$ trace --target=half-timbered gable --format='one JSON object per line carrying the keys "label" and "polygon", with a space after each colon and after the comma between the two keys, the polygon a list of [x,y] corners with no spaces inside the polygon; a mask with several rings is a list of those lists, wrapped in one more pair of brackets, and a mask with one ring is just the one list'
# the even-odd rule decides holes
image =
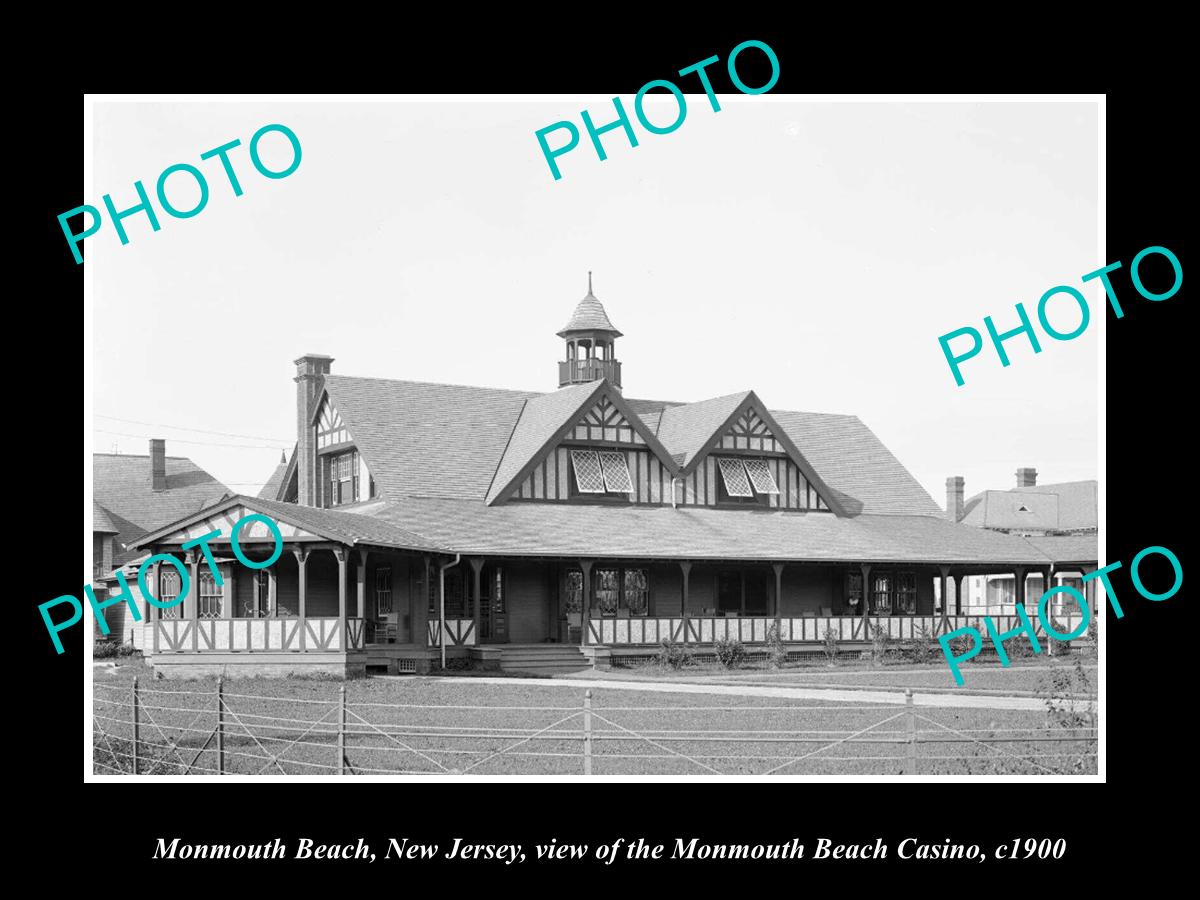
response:
{"label": "half-timbered gable", "polygon": [[314,414],[316,461],[316,505],[327,509],[370,500],[376,496],[376,487],[365,457],[359,450],[353,436],[327,391],[322,398]]}
{"label": "half-timbered gable", "polygon": [[658,434],[681,465],[678,499],[680,504],[736,508],[756,506],[773,509],[822,512],[834,511],[827,499],[829,492],[811,465],[752,391],[697,403],[667,407],[662,412]]}
{"label": "half-timbered gable", "polygon": [[632,410],[615,387],[604,380],[570,387],[527,401],[488,495],[488,504],[508,500],[515,501],[659,503],[670,502],[669,481],[675,465],[652,433]]}

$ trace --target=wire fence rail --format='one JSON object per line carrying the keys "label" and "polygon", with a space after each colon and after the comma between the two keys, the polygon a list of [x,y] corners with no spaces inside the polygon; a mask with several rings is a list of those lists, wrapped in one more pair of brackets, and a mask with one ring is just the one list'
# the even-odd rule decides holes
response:
{"label": "wire fence rail", "polygon": [[[93,718],[93,761],[95,774],[174,775],[223,775],[696,774],[718,775],[875,774],[1090,774],[1096,772],[1097,736],[1093,718],[1078,727],[956,727],[934,719],[935,709],[917,709],[910,689],[904,705],[670,706],[598,706],[589,688],[577,706],[434,705],[348,701],[344,684],[330,699],[295,698],[227,692],[222,678],[213,691],[148,689],[134,679],[131,687],[96,683]],[[513,724],[476,725],[484,711]],[[833,712],[843,728],[820,728]],[[702,718],[702,728],[676,718],[682,715]],[[773,728],[759,727],[766,713]]]}

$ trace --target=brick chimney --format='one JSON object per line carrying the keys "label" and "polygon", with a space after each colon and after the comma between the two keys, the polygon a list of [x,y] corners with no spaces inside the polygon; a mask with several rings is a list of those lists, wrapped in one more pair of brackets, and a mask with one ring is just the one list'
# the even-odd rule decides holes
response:
{"label": "brick chimney", "polygon": [[953,523],[962,520],[964,508],[965,479],[961,476],[951,476],[946,479],[946,518]]}
{"label": "brick chimney", "polygon": [[1019,468],[1016,472],[1017,488],[1032,487],[1037,485],[1037,472],[1035,468]]}
{"label": "brick chimney", "polygon": [[333,358],[322,354],[307,354],[293,361],[298,370],[294,380],[297,385],[297,457],[298,505],[313,506],[315,501],[315,433],[310,421],[314,401],[321,387],[325,375],[329,374]]}
{"label": "brick chimney", "polygon": [[165,491],[167,487],[167,478],[165,458],[165,439],[149,439],[150,470],[152,490],[156,492]]}

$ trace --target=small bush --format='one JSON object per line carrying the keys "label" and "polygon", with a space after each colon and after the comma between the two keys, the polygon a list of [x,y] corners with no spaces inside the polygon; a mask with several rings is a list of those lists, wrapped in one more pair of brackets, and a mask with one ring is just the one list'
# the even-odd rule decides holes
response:
{"label": "small bush", "polygon": [[823,642],[823,651],[830,665],[835,665],[838,657],[838,636],[831,627],[827,626],[822,636]]}
{"label": "small bush", "polygon": [[139,653],[131,644],[124,644],[116,640],[98,640],[93,645],[93,658],[97,659],[129,657]]}
{"label": "small bush", "polygon": [[745,648],[741,641],[735,638],[719,638],[714,645],[716,656],[721,665],[727,669],[737,668],[741,665],[745,657]]}
{"label": "small bush", "polygon": [[940,653],[940,645],[936,642],[926,626],[921,624],[911,639],[905,641],[902,646],[902,655],[905,661],[920,664],[932,663]]}
{"label": "small bush", "polygon": [[770,668],[775,669],[781,668],[787,661],[788,651],[781,638],[778,626],[773,625],[767,630],[766,642],[767,661]]}
{"label": "small bush", "polygon": [[882,664],[891,654],[895,642],[885,626],[871,624],[870,628],[871,646],[871,658],[874,664]]}
{"label": "small bush", "polygon": [[691,664],[693,659],[691,650],[683,643],[666,639],[661,642],[659,651],[655,659],[656,664],[663,668],[680,669]]}
{"label": "small bush", "polygon": [[[1065,641],[1059,640],[1047,634],[1045,639],[1048,646],[1048,651],[1055,656],[1059,656],[1068,655],[1071,651],[1071,641]],[[1051,628],[1060,634],[1066,634],[1071,631],[1062,623],[1051,618]]]}

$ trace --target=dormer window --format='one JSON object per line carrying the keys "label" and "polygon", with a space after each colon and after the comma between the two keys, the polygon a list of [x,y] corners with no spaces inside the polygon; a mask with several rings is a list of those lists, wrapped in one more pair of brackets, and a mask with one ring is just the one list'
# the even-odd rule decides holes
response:
{"label": "dormer window", "polygon": [[572,450],[571,454],[575,493],[602,496],[619,495],[626,498],[635,491],[630,474],[625,453],[614,451]]}
{"label": "dormer window", "polygon": [[348,452],[324,457],[325,477],[325,507],[331,507],[356,502],[359,498],[359,467],[357,451],[353,450]]}
{"label": "dormer window", "polygon": [[1031,510],[1023,504],[1018,508],[1018,512],[1028,513]]}
{"label": "dormer window", "polygon": [[716,460],[722,477],[719,480],[718,500],[722,502],[754,504],[765,505],[770,495],[779,495],[780,491],[777,483],[765,460],[760,458],[722,457]]}

